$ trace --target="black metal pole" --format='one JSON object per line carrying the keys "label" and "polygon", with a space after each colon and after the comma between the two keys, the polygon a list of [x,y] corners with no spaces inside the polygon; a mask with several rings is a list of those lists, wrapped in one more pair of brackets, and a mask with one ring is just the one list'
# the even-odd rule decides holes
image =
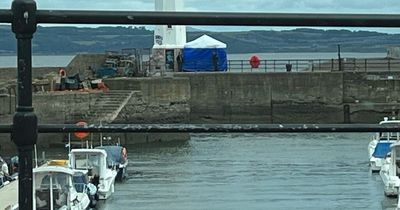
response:
{"label": "black metal pole", "polygon": [[33,152],[33,147],[37,140],[37,118],[33,111],[32,102],[32,58],[31,41],[36,29],[36,3],[32,0],[14,0],[12,4],[12,11],[13,15],[12,24],[12,30],[15,34],[17,39],[17,54],[18,84],[18,103],[16,111],[13,121],[12,141],[16,144],[19,155],[19,180],[18,195],[19,209],[24,210],[33,210],[33,184],[32,180]]}
{"label": "black metal pole", "polygon": [[327,26],[350,27],[364,26],[367,27],[400,27],[399,21],[400,15],[392,15],[380,14],[376,15],[364,14],[315,14],[293,13],[251,13],[191,12],[143,12],[137,11],[129,12],[117,11],[119,12],[109,11],[79,11],[57,10],[38,10],[38,23],[71,23],[94,24],[102,23],[105,24],[145,24],[176,25],[236,25],[259,26]]}
{"label": "black metal pole", "polygon": [[[42,124],[38,126],[38,133],[69,133],[73,132],[114,133],[146,133],[150,132],[155,133],[178,133],[182,132],[197,133],[225,133],[229,132],[244,133],[283,133],[287,132],[298,133],[316,132],[321,133],[327,132],[331,133],[338,132],[400,132],[400,126],[396,125],[362,124],[121,124],[99,125],[90,124],[85,127],[81,127],[74,124]],[[0,133],[9,133],[10,125],[0,125]]]}
{"label": "black metal pole", "polygon": [[341,52],[340,45],[338,45],[338,67],[339,71],[342,71],[342,67]]}
{"label": "black metal pole", "polygon": [[[400,15],[396,14],[340,14],[284,13],[237,13],[215,12],[170,12],[116,11],[93,11],[59,10],[37,10],[37,23],[59,23],[82,24],[131,24],[160,25],[210,25],[263,26],[314,26],[337,27],[400,27]],[[5,23],[10,22],[11,14],[9,10],[0,9],[0,22]]]}
{"label": "black metal pole", "polygon": [[[344,132],[400,132],[400,126],[396,125],[363,124],[122,124],[100,125],[89,125],[86,127],[80,127],[74,124],[40,124],[38,127],[38,133],[69,133],[73,132],[114,133],[146,133],[150,132],[161,133],[177,133],[181,132],[190,133],[224,133],[228,132],[247,133],[268,133],[272,132],[279,133],[291,132],[298,133],[315,132],[322,133],[327,132],[331,133]],[[0,124],[0,133],[10,133],[12,130],[12,125]]]}

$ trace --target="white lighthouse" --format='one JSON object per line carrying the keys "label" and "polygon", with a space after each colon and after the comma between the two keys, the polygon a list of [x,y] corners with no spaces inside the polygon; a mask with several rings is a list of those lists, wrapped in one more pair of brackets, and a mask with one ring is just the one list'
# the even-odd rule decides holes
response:
{"label": "white lighthouse", "polygon": [[[186,26],[162,25],[156,27],[154,33],[153,60],[155,64],[155,68],[168,71],[178,71],[177,59],[176,58],[182,50],[186,41]],[[155,11],[183,11],[184,7],[183,0],[155,0]]]}

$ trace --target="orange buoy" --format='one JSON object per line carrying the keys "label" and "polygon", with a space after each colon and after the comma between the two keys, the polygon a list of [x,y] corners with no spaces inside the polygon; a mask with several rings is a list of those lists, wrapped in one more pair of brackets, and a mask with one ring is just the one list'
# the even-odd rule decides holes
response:
{"label": "orange buoy", "polygon": [[[75,137],[76,137],[81,140],[85,138],[89,135],[89,132],[76,132],[74,133]],[[83,121],[80,121],[75,125],[83,127],[87,127],[88,123],[87,125],[87,122]]]}

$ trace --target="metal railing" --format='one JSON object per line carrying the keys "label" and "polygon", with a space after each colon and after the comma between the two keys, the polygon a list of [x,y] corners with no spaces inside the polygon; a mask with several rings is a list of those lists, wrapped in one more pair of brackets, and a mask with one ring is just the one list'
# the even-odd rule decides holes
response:
{"label": "metal railing", "polygon": [[253,68],[250,64],[249,60],[228,60],[228,72],[242,72],[240,73],[249,72],[286,72],[290,71],[297,72],[314,72],[312,71],[321,72],[348,71],[366,72],[385,71],[400,71],[400,59],[384,58],[343,58],[341,62],[341,66],[339,69],[339,64],[338,59],[287,59],[265,60],[261,60],[258,68]]}
{"label": "metal railing", "polygon": [[204,13],[182,12],[145,12],[99,11],[49,10],[37,10],[35,0],[14,0],[10,10],[0,9],[0,23],[11,23],[17,40],[18,102],[12,125],[0,125],[0,132],[12,133],[12,141],[17,145],[19,160],[19,188],[18,193],[20,210],[33,210],[32,161],[34,144],[36,144],[38,132],[65,132],[80,131],[103,132],[225,132],[322,132],[326,131],[335,132],[343,132],[400,131],[400,127],[384,127],[376,125],[289,125],[268,125],[264,127],[260,125],[150,125],[124,125],[113,127],[107,127],[99,125],[91,125],[85,128],[80,128],[75,125],[38,125],[38,121],[32,106],[32,45],[31,41],[39,23],[76,24],[145,24],[154,25],[158,24],[171,25],[212,25],[283,26],[327,26],[350,27],[400,27],[400,15],[334,14],[293,14],[275,13],[271,14],[261,13]]}

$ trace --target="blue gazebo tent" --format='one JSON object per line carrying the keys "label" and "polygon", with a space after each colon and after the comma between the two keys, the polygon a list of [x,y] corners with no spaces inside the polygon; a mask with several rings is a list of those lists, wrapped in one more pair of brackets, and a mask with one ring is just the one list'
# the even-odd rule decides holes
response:
{"label": "blue gazebo tent", "polygon": [[193,41],[189,42],[184,45],[183,54],[183,71],[189,72],[222,71],[227,71],[227,55],[226,50],[227,46],[226,44],[206,35],[204,35]]}

